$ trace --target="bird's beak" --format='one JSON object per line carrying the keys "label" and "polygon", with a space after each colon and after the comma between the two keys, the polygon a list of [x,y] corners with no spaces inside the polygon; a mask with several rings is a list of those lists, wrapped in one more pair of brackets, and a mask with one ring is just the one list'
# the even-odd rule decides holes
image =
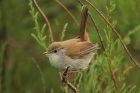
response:
{"label": "bird's beak", "polygon": [[47,51],[42,54],[48,54],[48,51]]}

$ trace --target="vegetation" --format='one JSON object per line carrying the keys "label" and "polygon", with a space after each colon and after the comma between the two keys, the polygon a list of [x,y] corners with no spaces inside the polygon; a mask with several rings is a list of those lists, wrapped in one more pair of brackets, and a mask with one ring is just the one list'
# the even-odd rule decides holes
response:
{"label": "vegetation", "polygon": [[[97,43],[103,48],[99,50],[95,58],[95,62],[86,70],[80,73],[76,73],[70,78],[70,82],[74,84],[77,88],[80,93],[140,93],[139,85],[140,71],[133,63],[130,57],[126,52],[119,39],[113,31],[111,27],[114,27],[117,31],[133,57],[140,66],[140,46],[140,40],[138,39],[140,35],[140,0],[131,0],[127,1],[119,0],[99,0],[95,1],[89,0],[105,17],[107,21],[111,23],[111,25],[105,22],[98,12],[87,2],[83,1],[83,3],[87,4],[90,13],[94,19],[102,37],[105,48],[105,52],[98,35],[98,34],[92,21],[89,16],[87,26],[87,31],[93,43]],[[63,93],[64,89],[61,82],[60,78],[56,69],[50,65],[47,56],[43,55],[51,41],[51,38],[49,34],[48,29],[42,16],[38,13],[37,9],[33,6],[32,1],[20,1],[14,0],[7,2],[5,0],[1,0],[0,3],[0,53],[0,93]],[[77,36],[78,30],[78,26],[77,24],[66,10],[57,2],[53,0],[38,0],[39,7],[40,7],[47,17],[50,23],[52,30],[54,41],[60,41],[73,38]],[[59,1],[67,7],[67,8],[79,23],[80,17],[81,4],[76,0]],[[66,87],[67,93],[72,93],[70,88]],[[44,82],[42,79],[43,76]]]}

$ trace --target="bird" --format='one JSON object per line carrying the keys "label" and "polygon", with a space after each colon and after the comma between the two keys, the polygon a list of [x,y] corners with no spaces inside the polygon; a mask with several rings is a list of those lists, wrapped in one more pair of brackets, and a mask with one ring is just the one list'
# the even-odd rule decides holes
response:
{"label": "bird", "polygon": [[67,40],[58,42],[53,42],[53,43],[49,45],[46,52],[44,52],[48,57],[51,65],[55,67],[59,72],[65,71],[65,69],[69,66],[68,72],[79,72],[84,70],[88,68],[88,67],[95,55],[97,50],[101,48],[96,44],[93,44],[90,40],[87,32],[86,31],[86,27],[88,15],[88,9],[86,5],[83,5],[81,13],[81,16],[79,29],[78,36],[72,39]]}

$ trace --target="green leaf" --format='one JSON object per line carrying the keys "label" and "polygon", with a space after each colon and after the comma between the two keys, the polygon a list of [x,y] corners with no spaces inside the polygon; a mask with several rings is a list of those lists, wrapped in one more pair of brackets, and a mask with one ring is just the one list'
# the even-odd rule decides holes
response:
{"label": "green leaf", "polygon": [[65,32],[68,25],[68,23],[66,23],[63,28],[62,35],[60,40],[62,41],[65,35]]}
{"label": "green leaf", "polygon": [[129,93],[133,93],[131,92],[135,89],[133,88],[136,88],[136,85],[132,87],[131,87],[129,91],[127,92]]}
{"label": "green leaf", "polygon": [[45,30],[46,24],[44,24],[41,30],[41,34],[42,36]]}
{"label": "green leaf", "polygon": [[40,45],[40,42],[36,35],[32,34],[31,35]]}

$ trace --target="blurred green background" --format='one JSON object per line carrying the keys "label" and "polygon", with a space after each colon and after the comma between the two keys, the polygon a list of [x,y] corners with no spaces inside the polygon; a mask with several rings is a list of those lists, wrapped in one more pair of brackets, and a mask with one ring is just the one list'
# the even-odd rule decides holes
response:
{"label": "blurred green background", "polygon": [[[57,71],[50,64],[47,57],[42,53],[46,51],[31,37],[31,33],[36,33],[34,29],[34,23],[31,15],[29,12],[30,8],[28,4],[30,2],[27,0],[0,0],[0,88],[2,91],[2,93],[42,93],[42,84],[40,75],[38,70],[33,62],[32,58],[34,58],[39,65],[42,71],[45,82],[46,93],[50,93],[52,87],[56,93],[62,93],[61,87],[61,83]],[[119,34],[124,38],[129,31],[138,30],[133,34],[129,36],[131,37],[126,40],[130,42],[127,46],[136,61],[140,64],[140,39],[139,41],[140,33],[140,29],[137,28],[140,27],[140,0],[114,0],[116,7],[111,16],[112,16],[111,20],[117,21],[117,25],[115,27]],[[54,0],[37,0],[40,7],[49,19],[52,29],[55,41],[60,41],[59,32],[63,30],[63,26],[68,22],[68,26],[66,30],[66,35],[64,40],[76,37],[78,30],[78,26],[67,12]],[[126,76],[126,84],[130,84],[140,86],[140,82],[139,80],[140,76],[140,72],[132,62],[126,53],[124,53],[124,58],[122,62],[122,66],[120,68],[120,72],[130,66],[134,66],[133,67]],[[79,23],[80,17],[81,6],[77,0],[60,0],[69,10],[74,15]],[[104,29],[106,29],[107,25],[104,21],[99,15],[92,7],[88,5],[89,10],[97,24],[102,36],[105,39]],[[88,21],[87,30],[91,39],[93,43],[97,43],[101,46],[100,41],[94,26],[89,18]],[[109,6],[111,0],[91,0],[92,3],[97,6],[98,9],[107,17],[106,5]],[[42,28],[42,26],[45,22],[43,18],[39,14],[38,19],[39,24]],[[46,29],[44,35],[47,35],[46,44],[49,45],[49,34],[47,28]],[[139,89],[137,86],[134,90],[134,93],[138,93]],[[112,34],[113,38],[115,39],[117,38],[115,34]],[[103,49],[98,52],[103,53]],[[56,26],[56,20],[59,23]]]}

